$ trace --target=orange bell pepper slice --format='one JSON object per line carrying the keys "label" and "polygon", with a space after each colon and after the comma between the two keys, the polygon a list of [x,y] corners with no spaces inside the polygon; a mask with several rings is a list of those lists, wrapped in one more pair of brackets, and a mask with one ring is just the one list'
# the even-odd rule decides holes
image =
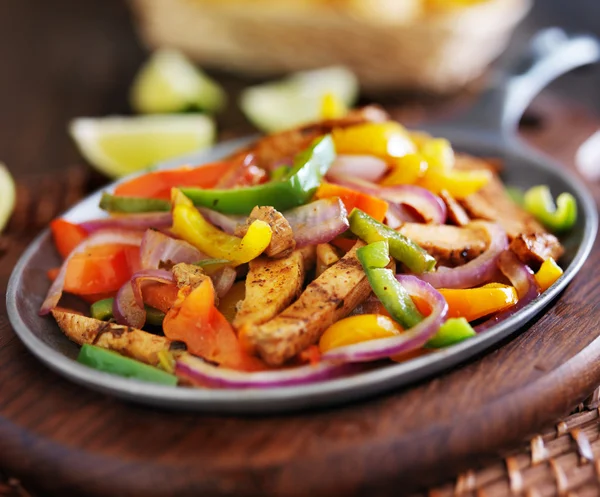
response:
{"label": "orange bell pepper slice", "polygon": [[380,222],[382,222],[387,214],[388,206],[387,202],[376,197],[342,186],[329,183],[323,182],[316,191],[315,198],[320,199],[334,197],[339,197],[344,204],[349,214],[354,208],[358,208]]}
{"label": "orange bell pepper slice", "polygon": [[221,178],[229,172],[232,167],[238,166],[226,161],[221,161],[197,167],[188,166],[177,169],[151,172],[135,178],[119,185],[115,188],[114,195],[129,197],[136,197],[153,198],[169,200],[171,195],[171,189],[177,187],[189,187],[212,188],[218,183]]}
{"label": "orange bell pepper slice", "polygon": [[540,268],[537,273],[535,273],[534,277],[539,287],[542,292],[548,289],[563,273],[563,271],[553,258],[547,258],[542,264]]}
{"label": "orange bell pepper slice", "polygon": [[260,370],[265,368],[259,359],[248,355],[242,348],[232,326],[216,308],[214,302],[215,294],[213,285],[210,279],[206,279],[195,289],[188,294],[182,290],[182,298],[167,313],[163,322],[163,330],[168,339],[186,342],[188,351],[207,360],[228,368],[247,371],[253,371]]}
{"label": "orange bell pepper slice", "polygon": [[144,303],[165,313],[166,314],[173,306],[177,301],[179,289],[175,283],[169,284],[154,283],[150,284],[142,285],[142,295]]}
{"label": "orange bell pepper slice", "polygon": [[463,317],[470,322],[480,318],[506,309],[514,305],[519,301],[515,287],[497,284],[490,284],[482,287],[467,289],[438,289],[449,305],[448,318],[457,317]]}
{"label": "orange bell pepper slice", "polygon": [[57,250],[64,260],[65,260],[72,250],[88,237],[88,233],[80,226],[60,218],[54,220],[50,223],[50,227],[54,242]]}
{"label": "orange bell pepper slice", "polygon": [[402,333],[402,327],[391,318],[387,316],[375,314],[364,314],[345,318],[335,323],[325,330],[319,342],[319,348],[321,353],[325,353],[330,350],[341,347],[357,343],[380,338],[386,338],[396,336]]}

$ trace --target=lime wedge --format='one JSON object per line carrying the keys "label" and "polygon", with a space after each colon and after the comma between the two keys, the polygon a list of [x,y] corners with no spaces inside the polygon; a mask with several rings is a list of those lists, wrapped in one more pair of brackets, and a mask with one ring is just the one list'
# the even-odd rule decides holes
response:
{"label": "lime wedge", "polygon": [[333,98],[347,108],[352,106],[358,95],[358,82],[354,74],[344,67],[329,67],[311,71],[298,72],[282,80],[248,88],[242,92],[240,99],[240,107],[248,119],[258,128],[267,132],[272,132],[290,128],[320,119],[324,97]]}
{"label": "lime wedge", "polygon": [[14,181],[8,169],[4,164],[0,163],[0,233],[3,231],[14,209],[16,200],[16,189]]}
{"label": "lime wedge", "polygon": [[132,107],[136,112],[148,114],[157,113],[175,113],[192,108],[213,112],[220,110],[226,103],[226,94],[220,86],[179,52],[167,49],[163,49],[155,52],[137,74],[132,87],[130,98]]}
{"label": "lime wedge", "polygon": [[69,130],[81,153],[92,166],[108,176],[115,178],[148,168],[162,161],[207,147],[213,143],[215,135],[215,127],[211,118],[201,114],[185,114],[130,117],[80,118],[74,120],[70,123]]}

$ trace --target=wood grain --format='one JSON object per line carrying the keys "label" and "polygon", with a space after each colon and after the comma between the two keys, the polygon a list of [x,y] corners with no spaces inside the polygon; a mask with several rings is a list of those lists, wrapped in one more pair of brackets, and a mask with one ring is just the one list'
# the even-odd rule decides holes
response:
{"label": "wood grain", "polygon": [[[510,445],[565,414],[600,382],[600,344],[598,325],[600,314],[600,245],[598,241],[583,270],[551,308],[522,335],[487,354],[435,379],[393,393],[336,409],[266,417],[229,417],[169,412],[132,405],[82,389],[47,370],[24,349],[8,325],[4,297],[8,274],[32,234],[15,220],[4,251],[0,255],[0,467],[43,495],[113,495],[176,496],[190,495],[373,496],[394,495],[436,483]],[[10,33],[11,46],[24,45],[17,53],[0,42],[0,58],[16,71],[0,78],[0,94],[5,105],[0,115],[2,157],[20,179],[28,213],[20,222],[26,224],[36,207],[42,184],[37,177],[70,178],[63,168],[79,161],[61,123],[76,115],[127,111],[126,86],[143,55],[129,29],[127,12],[119,2],[57,0],[50,2],[21,1],[0,3],[0,33]],[[530,128],[529,139],[554,156],[570,164],[577,145],[599,125],[584,109],[547,99],[538,100],[539,127]],[[242,134],[250,128],[234,109],[221,118],[226,128],[222,136]],[[82,183],[87,190],[97,184],[100,178],[83,174]],[[53,26],[51,20],[68,11],[69,23]],[[34,43],[22,33],[38,32],[41,40]],[[600,186],[591,184],[597,204],[600,200]],[[230,88],[240,84],[234,77],[225,77]],[[410,117],[404,107],[394,113],[399,117]],[[10,99],[3,95],[24,94],[30,98]],[[71,46],[75,38],[81,46]]]}

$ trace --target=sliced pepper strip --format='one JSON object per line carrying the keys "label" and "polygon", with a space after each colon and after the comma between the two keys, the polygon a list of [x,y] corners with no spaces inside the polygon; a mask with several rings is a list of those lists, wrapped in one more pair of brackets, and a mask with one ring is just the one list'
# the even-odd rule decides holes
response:
{"label": "sliced pepper strip", "polygon": [[397,280],[392,270],[387,268],[390,262],[388,242],[384,240],[371,243],[357,250],[357,256],[364,269],[372,289],[392,318],[399,323],[406,329],[411,328],[423,320],[423,316],[418,310],[407,291]]}
{"label": "sliced pepper strip", "polygon": [[320,340],[319,345],[320,352],[323,354],[332,349],[369,340],[381,338],[386,338],[400,334],[404,330],[401,326],[388,316],[373,314],[365,314],[349,317],[338,321],[332,325],[325,331]]}
{"label": "sliced pepper strip", "polygon": [[409,153],[415,153],[415,147],[405,128],[398,123],[393,121],[389,121],[381,123],[368,123],[360,124],[343,128],[335,128],[332,132],[332,136],[336,149],[339,154],[359,154],[374,155],[381,158],[397,157],[401,157]]}
{"label": "sliced pepper strip", "polygon": [[403,263],[412,271],[416,273],[421,273],[432,270],[435,266],[436,260],[424,250],[405,236],[399,233],[374,219],[367,214],[358,209],[354,209],[349,216],[350,230],[357,236],[369,244],[375,242],[385,240],[389,241],[389,247],[390,253],[394,258]]}
{"label": "sliced pepper strip", "polygon": [[225,367],[241,370],[252,370],[263,369],[264,365],[258,359],[245,354],[232,327],[223,315],[217,309],[214,304],[215,296],[214,288],[210,279],[206,279],[197,288],[190,292],[188,288],[182,290],[180,299],[167,313],[163,323],[164,334],[170,339],[186,342],[188,352]]}
{"label": "sliced pepper strip", "polygon": [[250,225],[246,234],[242,239],[225,233],[212,225],[192,206],[180,204],[174,206],[172,232],[176,235],[194,246],[204,253],[215,259],[228,260],[232,266],[243,264],[256,258],[267,248],[271,240],[272,232],[270,226],[262,220],[256,220]]}
{"label": "sliced pepper strip", "polygon": [[492,177],[492,172],[485,170],[435,170],[429,167],[427,173],[419,180],[417,184],[437,194],[444,190],[448,191],[455,199],[462,199],[478,191],[488,183]]}
{"label": "sliced pepper strip", "polygon": [[518,300],[516,289],[512,286],[492,284],[481,287],[468,289],[439,289],[439,291],[445,299],[449,306],[448,317],[464,317],[468,321],[473,321],[490,314],[502,311],[516,304]]}
{"label": "sliced pepper strip", "polygon": [[315,198],[319,199],[335,197],[339,197],[346,208],[347,212],[351,212],[355,208],[359,209],[366,213],[378,221],[382,222],[387,214],[389,204],[385,201],[371,195],[342,186],[323,182],[315,192]]}
{"label": "sliced pepper strip", "polygon": [[172,187],[179,187],[190,186],[206,188],[213,188],[220,179],[236,166],[233,162],[223,161],[203,165],[198,167],[185,166],[177,169],[151,172],[134,178],[118,185],[115,189],[115,195],[123,197],[139,197],[169,200]]}
{"label": "sliced pepper strip", "polygon": [[539,287],[542,292],[548,289],[563,274],[563,270],[561,269],[553,258],[547,258],[542,264],[540,268],[537,273],[535,273],[534,277]]}
{"label": "sliced pepper strip", "polygon": [[562,193],[556,199],[556,207],[549,188],[547,185],[540,185],[531,188],[525,192],[524,199],[524,203],[525,209],[533,215],[543,224],[549,229],[554,232],[560,232],[568,230],[575,224],[577,217],[577,203],[574,197],[569,193]]}
{"label": "sliced pepper strip", "polygon": [[55,245],[59,253],[63,259],[66,259],[72,250],[79,245],[82,241],[88,237],[86,230],[79,225],[69,222],[64,219],[59,218],[54,220],[50,223],[50,227]]}
{"label": "sliced pepper strip", "polygon": [[256,205],[267,205],[281,211],[302,205],[311,199],[335,158],[335,149],[331,136],[327,135],[318,139],[306,150],[298,154],[294,160],[294,166],[289,174],[278,180],[251,187],[244,187],[227,190],[212,189],[208,190],[193,188],[184,188],[180,190],[192,200],[195,205],[207,207],[220,212],[230,214],[249,214]]}
{"label": "sliced pepper strip", "polygon": [[429,166],[426,160],[420,154],[412,153],[399,158],[390,158],[388,161],[391,167],[391,172],[379,183],[384,186],[391,186],[403,184],[413,184],[419,180],[427,171]]}
{"label": "sliced pepper strip", "polygon": [[461,317],[462,318],[450,318],[441,326],[436,334],[425,344],[424,348],[441,348],[451,346],[476,335],[475,331],[471,326],[466,319]]}
{"label": "sliced pepper strip", "polygon": [[161,199],[136,197],[126,197],[113,195],[105,192],[101,198],[99,206],[100,208],[109,212],[126,213],[159,212],[165,212],[170,210],[171,205],[169,201]]}
{"label": "sliced pepper strip", "polygon": [[80,363],[95,369],[116,375],[148,382],[172,386],[176,385],[178,381],[177,377],[157,368],[123,356],[115,352],[94,345],[84,344],[79,353],[77,360]]}

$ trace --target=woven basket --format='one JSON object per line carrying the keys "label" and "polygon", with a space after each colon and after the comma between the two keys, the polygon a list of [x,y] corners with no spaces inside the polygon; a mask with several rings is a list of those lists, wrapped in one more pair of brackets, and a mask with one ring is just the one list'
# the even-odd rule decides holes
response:
{"label": "woven basket", "polygon": [[442,93],[455,91],[480,75],[491,61],[504,49],[513,29],[529,8],[531,0],[490,0],[470,7],[415,15],[411,12],[394,10],[387,19],[382,11],[376,17],[359,15],[356,10],[343,9],[339,3],[309,4],[286,1],[274,2],[259,1],[173,0],[130,0],[138,21],[139,33],[149,47],[169,46],[184,51],[202,65],[231,69],[244,73],[262,76],[336,64],[346,65],[357,74],[363,87],[368,90],[413,89]]}

